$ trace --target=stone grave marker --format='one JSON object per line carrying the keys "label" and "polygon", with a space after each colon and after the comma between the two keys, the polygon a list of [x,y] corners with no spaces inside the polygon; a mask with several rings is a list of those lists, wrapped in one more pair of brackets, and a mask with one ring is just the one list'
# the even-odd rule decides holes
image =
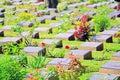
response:
{"label": "stone grave marker", "polygon": [[54,15],[45,15],[42,17],[48,20],[56,20],[56,16]]}
{"label": "stone grave marker", "polygon": [[81,44],[79,48],[81,50],[89,50],[94,51],[92,50],[97,51],[102,51],[103,49],[103,43],[101,42],[86,42],[82,44]]}
{"label": "stone grave marker", "polygon": [[62,41],[62,40],[50,39],[44,39],[42,42],[49,45],[56,45],[57,49],[58,48],[63,46]]}
{"label": "stone grave marker", "polygon": [[45,32],[49,33],[52,33],[52,29],[51,28],[43,27],[38,27],[37,29],[36,27],[34,31],[36,32],[43,33],[47,33]]}
{"label": "stone grave marker", "polygon": [[87,8],[97,8],[97,4],[92,4],[94,5],[88,5]]}
{"label": "stone grave marker", "polygon": [[11,31],[11,28],[16,26],[11,25],[7,25],[5,26],[4,27],[3,25],[2,30],[7,31]]}
{"label": "stone grave marker", "polygon": [[19,26],[26,27],[32,27],[33,25],[33,23],[31,22],[22,22],[18,23]]}
{"label": "stone grave marker", "polygon": [[[39,32],[33,32],[32,37],[33,38],[34,38],[38,39],[39,37]],[[31,34],[30,33],[29,31],[25,32],[22,32],[21,35],[25,37],[27,37]]]}
{"label": "stone grave marker", "polygon": [[113,41],[112,36],[110,35],[95,35],[97,36],[93,36],[92,41],[99,42],[105,42],[112,43]]}
{"label": "stone grave marker", "polygon": [[58,39],[67,40],[75,40],[74,35],[70,33],[61,33],[57,34],[54,38]]}
{"label": "stone grave marker", "polygon": [[120,61],[120,51],[119,51],[113,55],[111,59],[111,60],[116,61]]}
{"label": "stone grave marker", "polygon": [[120,76],[113,75],[101,74],[95,74],[91,76],[88,80],[120,80]]}
{"label": "stone grave marker", "polygon": [[23,51],[29,54],[26,55],[34,56],[38,56],[43,55],[43,57],[46,53],[46,48],[40,47],[28,46],[29,47],[25,47]]}
{"label": "stone grave marker", "polygon": [[0,12],[5,12],[5,9],[4,8],[0,8]]}
{"label": "stone grave marker", "polygon": [[5,37],[1,39],[0,42],[1,43],[3,44],[6,43],[12,42],[17,43],[21,43],[22,42],[22,38],[20,37]]}
{"label": "stone grave marker", "polygon": [[109,35],[113,36],[119,31],[108,30],[106,30],[100,33],[102,35]]}
{"label": "stone grave marker", "polygon": [[66,58],[54,58],[53,60],[48,63],[46,67],[49,68],[47,67],[56,66],[58,65],[63,67],[63,69],[68,70],[69,68],[69,64],[71,63],[72,59]]}
{"label": "stone grave marker", "polygon": [[120,75],[120,62],[111,62],[113,61],[109,62],[111,61],[108,62],[101,67],[99,72],[102,73],[109,74]]}
{"label": "stone grave marker", "polygon": [[36,21],[41,23],[45,23],[45,18],[43,17],[38,17],[37,16]]}
{"label": "stone grave marker", "polygon": [[92,59],[92,52],[89,50],[71,50],[70,52],[65,55],[65,58],[75,57],[76,59],[81,60],[88,59]]}

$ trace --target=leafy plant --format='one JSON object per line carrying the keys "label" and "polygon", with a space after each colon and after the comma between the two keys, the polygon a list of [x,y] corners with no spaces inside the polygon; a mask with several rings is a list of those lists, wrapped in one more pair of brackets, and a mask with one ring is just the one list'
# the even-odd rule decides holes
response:
{"label": "leafy plant", "polygon": [[21,50],[23,49],[23,45],[19,44],[16,44],[12,42],[4,45],[3,44],[2,51],[5,55],[6,54],[18,55],[22,54]]}
{"label": "leafy plant", "polygon": [[58,73],[56,69],[57,68],[51,67],[50,67],[46,69],[45,68],[41,69],[37,69],[30,73],[30,80],[59,80],[58,77]]}
{"label": "leafy plant", "polygon": [[96,32],[100,32],[107,29],[111,27],[110,20],[111,19],[107,16],[103,15],[98,15],[94,17],[93,20],[94,24],[93,28],[95,31]]}
{"label": "leafy plant", "polygon": [[70,70],[64,70],[62,65],[61,67],[61,63],[59,63],[56,65],[57,71],[58,69],[59,79],[62,80],[79,80],[79,76],[83,74],[84,72],[85,74],[85,66],[82,66],[80,62],[75,58],[71,58],[72,60],[69,66],[70,66],[69,69]]}
{"label": "leafy plant", "polygon": [[45,65],[46,57],[45,55],[44,58],[41,54],[40,56],[36,57],[38,56],[32,56],[33,58],[30,62],[29,64],[30,68],[35,69],[41,68],[45,66],[46,64]]}
{"label": "leafy plant", "polygon": [[17,26],[18,27],[13,27],[11,28],[13,32],[18,32],[19,35],[23,37],[22,38],[26,41],[24,41],[26,45],[27,46],[31,46],[32,44],[32,35],[35,27],[33,28],[31,28],[30,32],[29,30],[29,35],[27,36],[22,35],[23,29],[21,27]]}
{"label": "leafy plant", "polygon": [[88,40],[89,32],[90,31],[89,26],[87,20],[88,22],[88,15],[84,15],[81,19],[80,21],[82,22],[78,22],[80,23],[76,26],[75,25],[75,30],[74,35],[77,39],[83,41]]}
{"label": "leafy plant", "polygon": [[67,4],[68,3],[60,3],[57,5],[57,9],[59,13],[60,12],[64,10],[68,9]]}
{"label": "leafy plant", "polygon": [[0,59],[0,66],[1,64],[0,69],[0,73],[1,77],[0,75],[0,80],[23,80],[25,75],[26,75],[26,70],[24,70],[24,68],[20,65],[16,59],[12,59],[9,57],[6,56],[2,59]]}

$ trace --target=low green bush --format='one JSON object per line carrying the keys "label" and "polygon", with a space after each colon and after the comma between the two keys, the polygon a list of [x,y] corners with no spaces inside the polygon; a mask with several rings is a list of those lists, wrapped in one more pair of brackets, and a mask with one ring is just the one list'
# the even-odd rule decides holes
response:
{"label": "low green bush", "polygon": [[24,69],[19,63],[17,60],[18,59],[7,57],[3,57],[5,58],[0,59],[0,80],[23,80],[25,75],[26,75],[26,71]]}

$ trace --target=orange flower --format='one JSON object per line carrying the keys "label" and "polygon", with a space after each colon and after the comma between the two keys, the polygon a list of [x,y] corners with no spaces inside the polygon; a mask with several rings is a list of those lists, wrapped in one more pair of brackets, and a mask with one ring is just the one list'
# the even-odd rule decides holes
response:
{"label": "orange flower", "polygon": [[33,75],[34,74],[30,73],[30,80],[33,80]]}
{"label": "orange flower", "polygon": [[42,17],[44,15],[41,13],[39,13],[39,16]]}
{"label": "orange flower", "polygon": [[41,44],[43,48],[45,45],[45,43],[43,42]]}

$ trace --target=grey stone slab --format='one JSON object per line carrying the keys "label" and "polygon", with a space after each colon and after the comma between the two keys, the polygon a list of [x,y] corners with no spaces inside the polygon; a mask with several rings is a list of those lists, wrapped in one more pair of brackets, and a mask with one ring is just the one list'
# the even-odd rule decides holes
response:
{"label": "grey stone slab", "polygon": [[116,4],[108,6],[108,8],[113,9],[117,9],[117,4],[115,5]]}
{"label": "grey stone slab", "polygon": [[70,8],[77,8],[78,7],[78,3],[74,3],[76,4],[71,4],[67,6]]}
{"label": "grey stone slab", "polygon": [[5,9],[4,8],[0,8],[0,12],[5,12]]}
{"label": "grey stone slab", "polygon": [[19,9],[15,10],[15,13],[25,12],[29,11],[26,9]]}
{"label": "grey stone slab", "polygon": [[59,14],[70,14],[74,12],[74,10],[65,10],[67,11],[63,11]]}
{"label": "grey stone slab", "polygon": [[102,35],[110,35],[114,36],[118,31],[108,30],[106,30],[100,33]]}
{"label": "grey stone slab", "polygon": [[22,0],[11,0],[14,2],[22,2]]}
{"label": "grey stone slab", "polygon": [[58,22],[56,23],[50,23],[49,26],[51,28],[55,28],[60,26],[61,25],[63,24]]}
{"label": "grey stone slab", "polygon": [[38,27],[37,29],[36,27],[34,31],[36,32],[43,33],[41,32],[46,32],[51,33],[52,32],[50,28],[44,27]]}
{"label": "grey stone slab", "polygon": [[52,61],[48,62],[47,67],[47,68],[53,66],[57,66],[58,65],[62,67],[63,67],[64,70],[68,70],[70,66],[70,64],[72,60],[73,59],[67,58],[54,58]]}
{"label": "grey stone slab", "polygon": [[66,32],[68,33],[74,33],[75,31],[75,29],[71,29]]}
{"label": "grey stone slab", "polygon": [[36,17],[36,21],[41,23],[45,23],[45,18],[43,17],[38,17],[37,19]]}
{"label": "grey stone slab", "polygon": [[0,17],[2,18],[6,17],[3,15],[5,14],[0,12]]}
{"label": "grey stone slab", "polygon": [[89,11],[84,13],[86,15],[92,16],[96,15],[96,12],[92,11]]}
{"label": "grey stone slab", "polygon": [[56,16],[54,15],[45,15],[42,17],[48,20],[56,20]]}
{"label": "grey stone slab", "polygon": [[116,53],[112,56],[116,57],[120,57],[120,51]]}
{"label": "grey stone slab", "polygon": [[51,15],[57,12],[57,9],[55,8],[48,8],[48,10],[49,10]]}
{"label": "grey stone slab", "polygon": [[4,38],[0,40],[0,43],[9,43],[10,42],[19,43],[23,40],[22,39],[21,37],[4,37]]}
{"label": "grey stone slab", "polygon": [[43,55],[44,56],[46,52],[46,49],[42,47],[40,47],[28,46],[29,47],[25,47],[23,51],[28,53],[28,55],[37,55],[35,56]]}
{"label": "grey stone slab", "polygon": [[120,26],[114,26],[109,29],[115,31],[120,31]]}
{"label": "grey stone slab", "polygon": [[14,2],[13,5],[23,5],[23,3],[21,2]]}
{"label": "grey stone slab", "polygon": [[[32,37],[33,38],[34,38],[38,39],[39,37],[39,33],[37,32],[33,32]],[[22,32],[21,35],[25,37],[28,37],[30,34],[30,32]]]}
{"label": "grey stone slab", "polygon": [[62,40],[50,39],[46,39],[41,42],[44,42],[45,44],[52,45],[56,45],[57,48],[62,47],[63,43],[62,45]]}
{"label": "grey stone slab", "polygon": [[99,51],[103,50],[103,43],[101,42],[86,42],[82,44],[81,44],[79,48],[81,50],[93,50],[91,51],[96,50],[94,51]]}
{"label": "grey stone slab", "polygon": [[71,50],[70,52],[65,55],[65,58],[75,57],[77,59],[81,60],[88,59],[92,59],[92,52],[89,50]]}
{"label": "grey stone slab", "polygon": [[18,23],[19,26],[26,27],[32,27],[33,25],[33,23],[31,22],[22,22]]}
{"label": "grey stone slab", "polygon": [[91,76],[88,80],[119,80],[120,78],[119,79],[120,76],[112,75],[100,74],[95,74]]}
{"label": "grey stone slab", "polygon": [[102,68],[111,69],[120,70],[120,62],[108,62],[101,67]]}
{"label": "grey stone slab", "polygon": [[113,55],[111,59],[111,60],[116,61],[120,61],[120,51],[119,51],[114,54]]}
{"label": "grey stone slab", "polygon": [[105,42],[112,43],[113,41],[112,36],[110,35],[96,35],[95,37],[94,35],[92,41],[99,42]]}
{"label": "grey stone slab", "polygon": [[3,26],[2,29],[2,30],[6,31],[10,31],[12,27],[16,27],[12,25],[5,25],[7,26]]}
{"label": "grey stone slab", "polygon": [[109,14],[108,15],[111,19],[116,17],[120,17],[120,11],[114,11],[116,12],[112,12]]}
{"label": "grey stone slab", "polygon": [[54,38],[58,39],[67,40],[75,40],[74,35],[70,33],[61,33],[57,34]]}
{"label": "grey stone slab", "polygon": [[92,4],[94,5],[88,5],[87,8],[97,8],[97,4]]}

